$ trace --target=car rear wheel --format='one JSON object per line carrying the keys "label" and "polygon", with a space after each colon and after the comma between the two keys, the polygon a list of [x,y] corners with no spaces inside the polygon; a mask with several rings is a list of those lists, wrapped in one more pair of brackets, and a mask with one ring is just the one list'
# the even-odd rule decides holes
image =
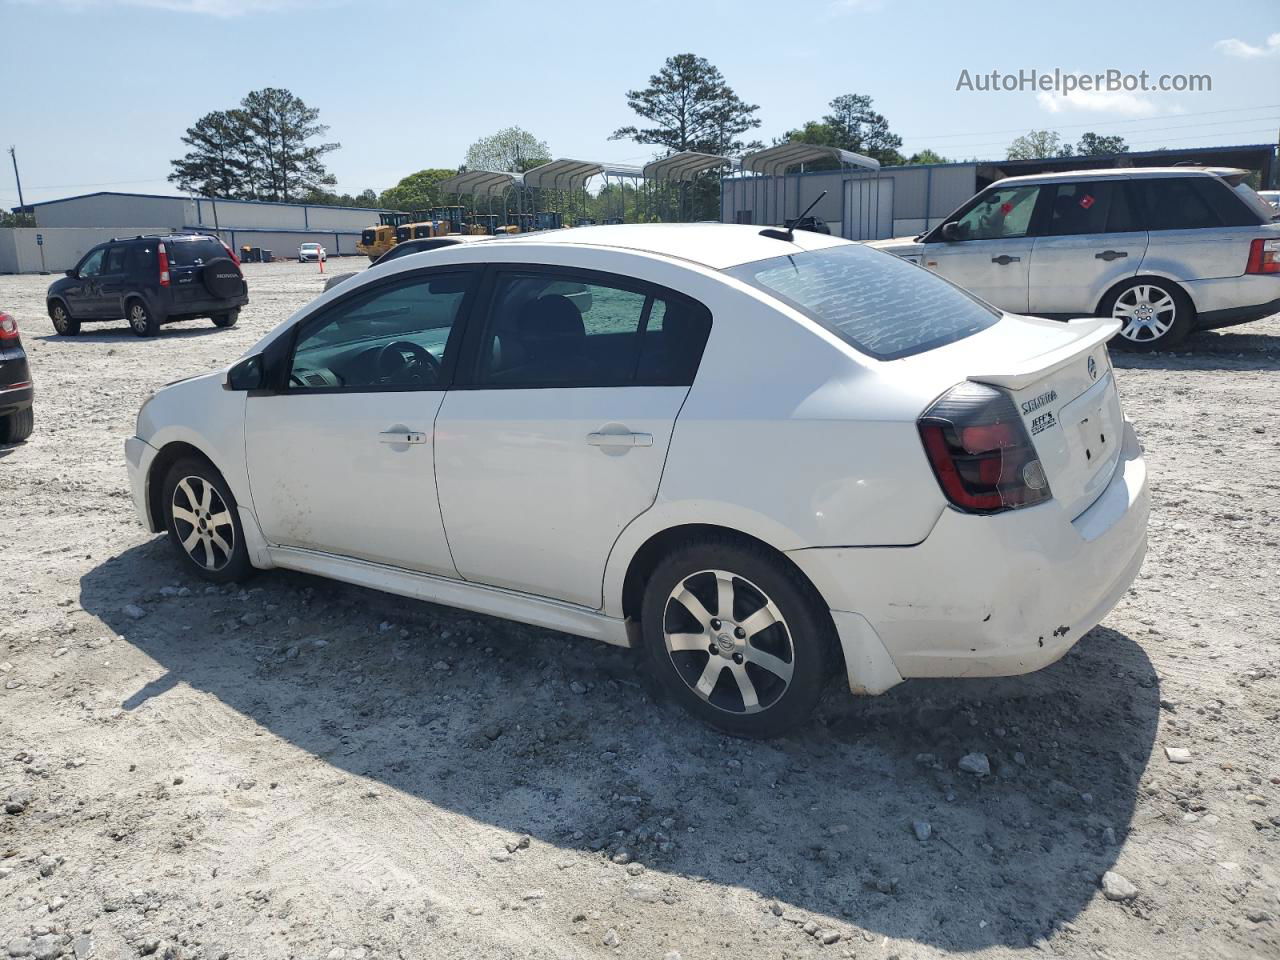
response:
{"label": "car rear wheel", "polygon": [[230,311],[213,315],[212,320],[215,326],[222,328],[229,328],[234,326],[238,320],[239,314],[239,310]]}
{"label": "car rear wheel", "polygon": [[1171,349],[1185,339],[1192,329],[1194,309],[1185,293],[1173,282],[1144,278],[1127,283],[1111,293],[1102,306],[1101,314],[1118,319],[1124,324],[1110,343],[1117,348],[1143,352]]}
{"label": "car rear wheel", "polygon": [[727,540],[712,540],[685,545],[660,562],[650,578],[644,594],[641,627],[648,658],[659,682],[683,707],[710,724],[738,737],[776,736],[807,721],[818,702],[833,664],[834,628],[821,600],[801,576],[763,548]]}
{"label": "car rear wheel", "polygon": [[230,582],[242,579],[252,572],[235,499],[222,476],[206,460],[187,458],[176,462],[166,476],[163,491],[166,525],[170,541],[188,566],[201,576],[214,582]]}
{"label": "car rear wheel", "polygon": [[33,431],[34,425],[33,410],[30,406],[22,410],[16,411],[0,418],[0,443],[16,443],[24,441],[29,438]]}
{"label": "car rear wheel", "polygon": [[160,325],[159,319],[146,305],[142,300],[136,298],[130,300],[126,306],[126,318],[132,331],[139,337],[151,337],[158,334]]}
{"label": "car rear wheel", "polygon": [[80,322],[72,318],[64,303],[56,302],[50,306],[50,317],[56,333],[63,336],[76,336],[80,331]]}

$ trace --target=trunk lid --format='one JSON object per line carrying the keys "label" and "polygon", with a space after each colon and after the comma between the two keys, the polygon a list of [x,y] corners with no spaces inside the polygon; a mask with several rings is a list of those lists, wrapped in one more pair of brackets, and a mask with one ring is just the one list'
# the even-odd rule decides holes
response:
{"label": "trunk lid", "polygon": [[1040,348],[981,369],[991,370],[969,375],[968,379],[1005,389],[1010,393],[1043,467],[1054,498],[1073,520],[1097,500],[1113,475],[1120,458],[1124,422],[1106,343],[1119,328],[1119,321],[1103,318],[1088,318],[1057,325],[1062,335],[1044,338]]}

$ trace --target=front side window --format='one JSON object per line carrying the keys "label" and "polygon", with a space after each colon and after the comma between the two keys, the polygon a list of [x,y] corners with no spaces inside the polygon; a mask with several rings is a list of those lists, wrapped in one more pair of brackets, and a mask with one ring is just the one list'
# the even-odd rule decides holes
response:
{"label": "front side window", "polygon": [[901,258],[856,244],[847,244],[745,264],[731,269],[727,273],[766,292],[809,317],[858,350],[880,360],[891,360],[920,353],[964,338],[996,324],[1001,314],[947,281]]}
{"label": "front side window", "polygon": [[289,370],[289,390],[300,392],[316,390],[348,390],[352,391],[432,389],[444,383],[444,372],[453,355],[451,337],[470,283],[468,274],[439,274],[383,283],[374,290],[356,295],[322,312],[317,318],[303,322]]}
{"label": "front side window", "polygon": [[495,284],[491,308],[480,340],[476,384],[499,387],[677,385],[691,384],[710,329],[710,315],[702,306],[677,295],[637,287],[618,286],[562,273],[501,273]]}
{"label": "front side window", "polygon": [[77,272],[80,277],[95,277],[101,274],[104,257],[106,248],[100,248],[90,253],[77,269]]}
{"label": "front side window", "polygon": [[1037,185],[994,188],[982,195],[978,202],[957,220],[957,240],[974,240],[1016,238],[1027,236],[1041,187]]}

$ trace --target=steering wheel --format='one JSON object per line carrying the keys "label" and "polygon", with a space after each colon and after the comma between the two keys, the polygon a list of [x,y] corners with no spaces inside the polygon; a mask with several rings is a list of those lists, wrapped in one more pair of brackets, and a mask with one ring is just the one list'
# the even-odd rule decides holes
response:
{"label": "steering wheel", "polygon": [[[419,344],[405,340],[387,343],[378,352],[375,365],[380,379],[388,382],[398,380],[403,374],[408,382],[417,382],[423,379],[422,372],[419,368],[424,366],[432,372],[434,380],[438,380],[441,370],[440,361],[431,353]],[[406,353],[411,355],[411,359],[405,360]]]}

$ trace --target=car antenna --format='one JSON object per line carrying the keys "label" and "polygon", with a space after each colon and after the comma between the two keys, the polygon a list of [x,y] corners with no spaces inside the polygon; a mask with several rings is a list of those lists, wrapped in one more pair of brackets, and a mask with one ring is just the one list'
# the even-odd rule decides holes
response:
{"label": "car antenna", "polygon": [[760,235],[789,242],[794,242],[794,233],[795,225],[804,219],[808,214],[826,195],[828,191],[824,190],[815,198],[803,212],[796,217],[784,221],[784,229],[780,230],[772,228],[767,228],[760,231]]}

